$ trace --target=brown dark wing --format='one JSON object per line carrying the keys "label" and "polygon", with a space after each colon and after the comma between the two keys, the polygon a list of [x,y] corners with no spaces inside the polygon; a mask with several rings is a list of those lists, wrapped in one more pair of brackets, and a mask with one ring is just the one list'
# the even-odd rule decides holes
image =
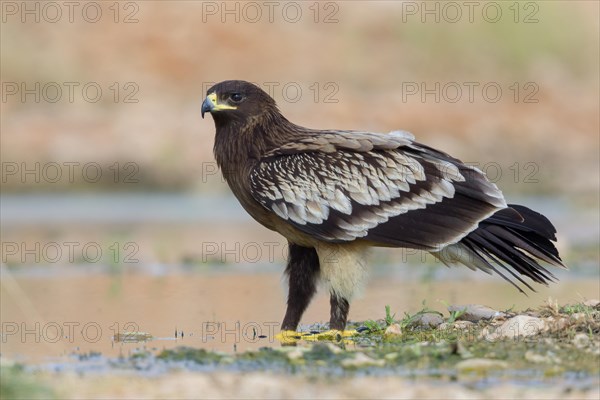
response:
{"label": "brown dark wing", "polygon": [[304,139],[272,153],[259,164],[250,174],[252,194],[257,201],[300,230],[324,241],[341,242],[364,239],[379,245],[431,249],[436,249],[457,241],[476,228],[479,222],[506,205],[501,193],[480,171],[464,165],[445,154],[411,142],[411,138],[402,133],[391,135],[345,132],[333,132],[315,138],[309,143]]}

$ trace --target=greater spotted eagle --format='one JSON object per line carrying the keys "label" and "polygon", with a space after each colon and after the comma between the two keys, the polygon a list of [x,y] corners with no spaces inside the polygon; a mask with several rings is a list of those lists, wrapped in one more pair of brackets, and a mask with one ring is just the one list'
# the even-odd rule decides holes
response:
{"label": "greater spotted eagle", "polygon": [[287,309],[281,328],[285,331],[297,329],[300,319],[316,291],[318,281],[326,283],[330,292],[330,329],[343,331],[346,325],[350,301],[363,281],[367,267],[365,259],[366,250],[374,246],[420,249],[431,253],[446,264],[461,263],[470,268],[497,273],[520,289],[511,278],[532,289],[523,276],[543,285],[555,278],[539,261],[565,268],[554,245],[556,230],[546,217],[526,207],[507,203],[501,191],[479,170],[445,153],[416,142],[413,135],[402,130],[385,134],[359,131],[309,129],[290,122],[279,111],[274,100],[256,85],[243,81],[224,81],[210,88],[202,105],[202,114],[211,113],[216,127],[214,155],[229,186],[245,210],[262,225],[283,235],[288,240],[289,252],[286,271],[289,281]]}

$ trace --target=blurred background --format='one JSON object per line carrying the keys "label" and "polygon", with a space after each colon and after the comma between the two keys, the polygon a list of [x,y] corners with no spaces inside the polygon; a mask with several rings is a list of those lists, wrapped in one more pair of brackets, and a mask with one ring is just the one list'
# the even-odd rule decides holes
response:
{"label": "blurred background", "polygon": [[[115,323],[135,322],[137,329],[166,336],[183,327],[192,332],[205,320],[279,321],[283,314],[285,291],[281,279],[286,252],[284,240],[248,218],[222,180],[212,155],[214,128],[212,118],[200,119],[200,106],[209,86],[224,79],[248,79],[272,94],[286,118],[308,127],[388,131],[401,129],[413,132],[419,141],[445,151],[484,170],[512,202],[521,203],[546,214],[558,228],[558,246],[572,271],[557,274],[562,281],[525,298],[499,279],[465,269],[448,269],[417,252],[377,250],[373,253],[373,281],[351,312],[351,319],[380,318],[386,303],[399,312],[418,309],[424,300],[431,308],[445,309],[440,301],[484,303],[498,308],[527,307],[552,296],[564,302],[599,296],[599,129],[599,4],[586,1],[532,2],[218,2],[184,1],[66,2],[7,2],[2,3],[1,50],[1,148],[2,322],[29,323],[97,320],[106,336]],[[327,297],[322,293],[305,318],[306,323],[328,319]],[[48,350],[15,340],[7,342],[15,352],[48,354]]]}

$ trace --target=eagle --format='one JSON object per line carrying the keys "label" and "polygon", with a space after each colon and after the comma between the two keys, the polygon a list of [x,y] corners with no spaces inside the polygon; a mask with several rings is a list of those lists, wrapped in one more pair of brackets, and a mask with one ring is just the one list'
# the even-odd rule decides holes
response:
{"label": "eagle", "polygon": [[286,312],[281,327],[282,332],[296,332],[302,316],[314,295],[319,283],[324,283],[330,293],[330,331],[344,334],[351,300],[363,285],[367,274],[366,254],[371,247],[386,247],[416,249],[428,252],[447,265],[462,264],[472,269],[498,274],[523,292],[518,282],[534,291],[524,277],[544,285],[556,279],[542,264],[566,268],[554,244],[556,229],[546,217],[522,205],[507,204],[502,192],[481,171],[443,152],[417,142],[410,132],[394,131],[386,134],[363,131],[310,129],[292,123],[281,114],[273,98],[257,86],[246,81],[227,80],[210,87],[202,104],[201,114],[211,113],[216,128],[214,155],[228,185],[244,209],[259,223],[285,237],[289,247],[286,270],[289,287]]}

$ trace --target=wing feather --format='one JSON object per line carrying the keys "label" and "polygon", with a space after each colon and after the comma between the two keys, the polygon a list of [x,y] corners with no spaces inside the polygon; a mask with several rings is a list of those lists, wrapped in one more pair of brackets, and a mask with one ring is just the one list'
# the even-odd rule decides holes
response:
{"label": "wing feather", "polygon": [[341,242],[364,239],[383,246],[397,246],[427,249],[437,249],[459,240],[478,227],[478,223],[506,205],[502,194],[495,185],[488,181],[482,172],[466,165],[446,154],[414,142],[410,133],[399,131],[385,135],[363,132],[329,131],[323,134],[306,137],[273,150],[250,173],[252,196],[263,206],[302,231],[324,241]]}

